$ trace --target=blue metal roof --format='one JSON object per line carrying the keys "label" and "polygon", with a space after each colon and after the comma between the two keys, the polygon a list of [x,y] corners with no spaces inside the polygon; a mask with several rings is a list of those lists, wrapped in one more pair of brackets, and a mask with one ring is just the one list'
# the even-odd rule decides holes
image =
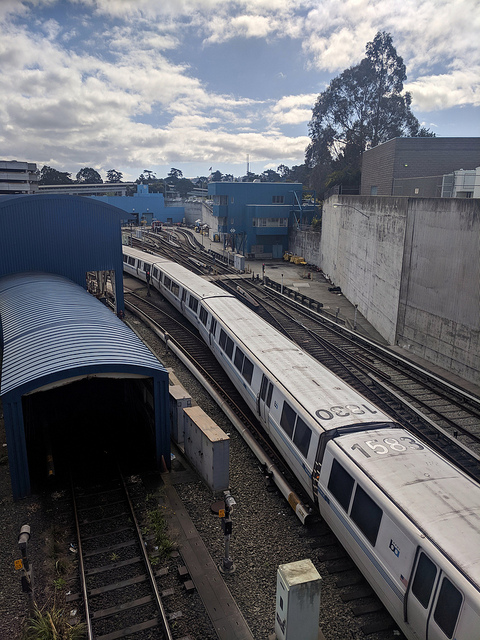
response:
{"label": "blue metal roof", "polygon": [[165,374],[166,370],[135,334],[108,308],[78,285],[63,277],[52,274],[32,272],[11,275],[0,279],[0,317],[3,336],[3,356],[0,392],[1,397],[11,392],[22,395],[43,386],[58,383],[69,378],[99,374],[123,374],[152,376],[159,372]]}

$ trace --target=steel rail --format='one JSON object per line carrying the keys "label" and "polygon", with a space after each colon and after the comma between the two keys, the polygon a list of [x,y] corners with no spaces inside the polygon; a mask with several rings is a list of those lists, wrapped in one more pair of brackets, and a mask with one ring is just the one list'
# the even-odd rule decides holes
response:
{"label": "steel rail", "polygon": [[167,640],[174,640],[168,622],[168,618],[162,603],[160,593],[158,589],[153,571],[145,546],[142,533],[137,519],[123,475],[119,469],[120,478],[124,489],[125,495],[129,508],[133,524],[136,530],[144,561],[147,572],[155,597],[156,605],[160,613],[164,633],[166,634]]}

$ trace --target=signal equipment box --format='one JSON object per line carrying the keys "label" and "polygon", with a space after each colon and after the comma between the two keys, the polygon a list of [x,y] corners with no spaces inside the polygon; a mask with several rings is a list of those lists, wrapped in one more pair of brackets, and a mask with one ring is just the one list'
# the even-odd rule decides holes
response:
{"label": "signal equipment box", "polygon": [[184,408],[192,407],[191,397],[181,385],[172,385],[168,388],[170,400],[170,413],[171,435],[175,443],[179,444],[183,444],[184,440]]}
{"label": "signal equipment box", "polygon": [[230,439],[227,434],[206,415],[199,406],[184,408],[184,445],[185,455],[204,480],[210,489],[215,492],[228,489],[229,483],[229,449]]}
{"label": "signal equipment box", "polygon": [[321,577],[310,559],[299,561],[279,566],[277,573],[276,609],[275,624],[275,631],[277,640],[319,640],[319,621],[321,582]]}

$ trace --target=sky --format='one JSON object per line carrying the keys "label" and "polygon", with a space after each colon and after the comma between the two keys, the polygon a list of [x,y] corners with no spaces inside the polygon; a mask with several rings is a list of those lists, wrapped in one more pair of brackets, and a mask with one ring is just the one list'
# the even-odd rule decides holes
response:
{"label": "sky", "polygon": [[317,96],[346,68],[358,64],[365,55],[365,48],[379,30],[390,33],[398,55],[402,56],[408,73],[404,88],[412,94],[412,111],[421,123],[441,137],[480,136],[480,0],[201,0],[0,0],[0,160],[28,161],[70,172],[73,178],[82,167],[93,167],[105,179],[109,168],[122,172],[124,181],[134,180],[146,169],[164,178],[172,168],[180,169],[185,177],[207,176],[212,170],[241,177],[248,169],[256,174],[283,164],[290,167],[304,163],[309,123]]}

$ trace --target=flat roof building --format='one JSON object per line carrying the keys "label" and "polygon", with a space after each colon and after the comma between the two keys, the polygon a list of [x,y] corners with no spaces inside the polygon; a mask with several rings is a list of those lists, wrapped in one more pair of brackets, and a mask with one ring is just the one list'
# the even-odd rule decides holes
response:
{"label": "flat roof building", "polygon": [[36,164],[25,162],[0,160],[0,194],[29,194],[38,192],[39,187],[38,185],[39,177]]}
{"label": "flat roof building", "polygon": [[415,137],[413,138],[395,138],[364,152],[362,158],[361,196],[371,196],[442,197],[442,184],[444,175],[463,169],[473,170],[480,165],[480,137],[427,138]]}

